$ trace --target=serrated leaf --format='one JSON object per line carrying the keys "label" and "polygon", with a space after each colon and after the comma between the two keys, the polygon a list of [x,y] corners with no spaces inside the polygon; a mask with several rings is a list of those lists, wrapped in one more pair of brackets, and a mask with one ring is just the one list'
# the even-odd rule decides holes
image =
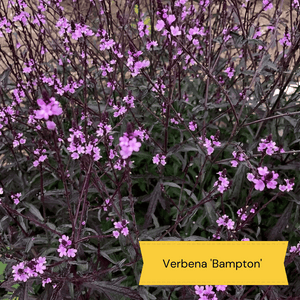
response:
{"label": "serrated leaf", "polygon": [[25,252],[28,253],[32,247],[34,243],[33,239],[31,238],[29,238],[26,245]]}
{"label": "serrated leaf", "polygon": [[44,221],[44,219],[38,209],[33,205],[29,203],[23,202],[24,206],[26,206],[32,214],[38,218],[39,220]]}
{"label": "serrated leaf", "polygon": [[113,284],[112,282],[102,281],[95,281],[93,282],[84,282],[82,285],[86,287],[94,289],[106,295],[109,295],[109,297],[113,297],[113,299],[118,299],[114,297],[118,295],[120,296],[124,296],[132,300],[143,300],[143,299],[138,293],[138,292],[128,288],[118,285]]}
{"label": "serrated leaf", "polygon": [[145,216],[145,221],[143,226],[143,230],[144,229],[148,228],[151,223],[152,219],[152,214],[154,214],[157,206],[158,201],[159,201],[164,209],[166,208],[165,201],[161,193],[161,181],[158,181],[152,193],[144,198],[142,201],[145,202],[145,201],[149,201],[149,203],[146,215]]}
{"label": "serrated leaf", "polygon": [[289,116],[283,116],[283,118],[287,120],[294,128],[296,127],[297,123],[296,119],[293,118]]}
{"label": "serrated leaf", "polygon": [[207,239],[203,237],[199,236],[192,236],[194,235],[184,238],[185,241],[207,241]]}
{"label": "serrated leaf", "polygon": [[9,75],[11,72],[10,68],[6,69],[0,76],[0,87],[6,89],[8,81]]}
{"label": "serrated leaf", "polygon": [[268,234],[268,240],[271,241],[272,241],[283,238],[282,237],[282,233],[286,227],[288,225],[289,225],[291,214],[293,210],[294,203],[292,202],[290,202],[281,216],[278,220],[275,226],[274,225]]}
{"label": "serrated leaf", "polygon": [[167,226],[162,226],[158,228],[147,230],[142,231],[139,238],[142,242],[142,240],[146,240],[148,239],[152,240],[157,237],[163,232],[168,229],[169,229],[170,226],[165,225]]}
{"label": "serrated leaf", "polygon": [[204,207],[206,212],[207,213],[210,225],[216,225],[216,220],[218,219],[217,215],[215,211],[215,201],[211,200],[213,201],[211,201],[204,203]]}
{"label": "serrated leaf", "polygon": [[246,166],[240,163],[235,174],[233,180],[232,192],[230,197],[238,199],[240,194],[243,187],[243,183],[245,179],[245,174],[247,170]]}

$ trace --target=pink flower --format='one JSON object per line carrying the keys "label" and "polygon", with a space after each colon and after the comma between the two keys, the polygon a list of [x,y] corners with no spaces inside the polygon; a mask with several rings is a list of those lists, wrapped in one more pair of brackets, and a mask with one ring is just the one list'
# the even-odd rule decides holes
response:
{"label": "pink flower", "polygon": [[69,257],[73,257],[72,258],[76,256],[77,250],[73,248],[71,248],[69,249],[68,250],[66,255]]}
{"label": "pink flower", "polygon": [[166,161],[165,160],[166,158],[167,157],[161,154],[155,154],[157,155],[153,157],[153,163],[158,165],[159,164],[164,165],[162,166],[166,165]]}
{"label": "pink flower", "polygon": [[121,221],[117,222],[114,222],[114,227],[117,229],[122,229],[123,228],[122,223]]}
{"label": "pink flower", "polygon": [[193,122],[195,121],[190,121],[192,122],[189,122],[189,128],[191,131],[195,131],[197,128],[197,123]]}
{"label": "pink flower", "polygon": [[274,180],[270,180],[272,181],[267,182],[267,188],[271,189],[275,189],[277,184],[278,183]]}
{"label": "pink flower", "polygon": [[181,34],[181,31],[180,31],[178,26],[174,27],[174,26],[169,27],[171,28],[171,33],[173,36],[177,36]]}
{"label": "pink flower", "polygon": [[26,282],[29,277],[26,273],[25,270],[25,264],[26,263],[22,262],[17,265],[12,267],[14,275],[14,280],[17,281],[21,281]]}
{"label": "pink flower", "polygon": [[229,219],[230,218],[226,215],[223,215],[223,216],[219,218],[216,222],[217,222],[218,226],[225,226],[229,229],[233,229],[234,227],[235,222],[233,220]]}
{"label": "pink flower", "polygon": [[260,167],[257,169],[259,174],[263,176],[264,175],[268,174],[269,172],[268,173],[268,168],[267,167],[261,168],[263,167]]}
{"label": "pink flower", "polygon": [[67,250],[64,246],[60,245],[59,244],[59,249],[58,247],[57,252],[59,252],[59,256],[62,257],[67,255]]}
{"label": "pink flower", "polygon": [[296,245],[298,246],[293,246],[291,247],[289,252],[291,253],[295,253],[300,254],[300,242]]}
{"label": "pink flower", "polygon": [[282,46],[291,46],[291,38],[289,33],[285,33],[283,38],[279,40],[279,41]]}
{"label": "pink flower", "polygon": [[153,163],[158,165],[160,162],[159,154],[157,154],[157,155],[153,157]]}
{"label": "pink flower", "polygon": [[226,174],[226,169],[224,169],[221,173],[221,171],[216,174],[220,174],[219,175],[218,181],[215,182],[213,186],[218,186],[218,189],[220,193],[224,193],[224,191],[226,191],[229,187],[229,183],[228,179],[225,174]]}
{"label": "pink flower", "polygon": [[131,156],[132,152],[129,148],[124,147],[120,152],[122,158],[125,159],[126,159]]}
{"label": "pink flower", "polygon": [[146,50],[151,50],[149,49],[153,46],[154,47],[158,46],[158,43],[155,41],[149,41],[151,42],[147,42],[146,48],[148,49]]}
{"label": "pink flower", "polygon": [[234,69],[232,67],[228,67],[224,72],[226,72],[228,77],[231,79],[234,75]]}
{"label": "pink flower", "polygon": [[294,178],[292,179],[284,179],[286,182],[286,186],[282,185],[279,186],[279,188],[282,192],[286,191],[288,192],[292,190],[293,190],[294,182]]}
{"label": "pink flower", "polygon": [[162,155],[160,161],[160,162],[163,166],[166,165],[166,160],[165,162],[166,156]]}
{"label": "pink flower", "polygon": [[262,34],[262,32],[261,32],[259,27],[258,31],[256,31],[253,37],[253,39],[257,39],[256,38],[261,36]]}
{"label": "pink flower", "polygon": [[32,71],[31,67],[27,67],[23,68],[23,73],[30,73]]}
{"label": "pink flower", "polygon": [[204,287],[203,286],[199,287],[197,284],[195,287],[195,293],[200,296],[200,294],[201,296],[204,290]]}
{"label": "pink flower", "polygon": [[71,243],[71,240],[69,240],[69,237],[65,235],[63,235],[62,238],[59,239],[59,242],[65,246],[67,246],[71,245],[72,241]]}
{"label": "pink flower", "polygon": [[127,223],[128,224],[130,223],[126,220],[124,218],[123,220],[118,222],[114,222],[114,227],[119,230],[117,230],[113,231],[113,236],[116,238],[118,238],[121,232],[124,236],[127,236],[129,233],[129,231],[127,227]]}
{"label": "pink flower", "polygon": [[263,0],[263,6],[265,11],[269,10],[273,8],[273,5],[270,0]]}
{"label": "pink flower", "polygon": [[48,129],[50,130],[54,130],[56,128],[56,124],[52,121],[47,121],[46,124]]}
{"label": "pink flower", "polygon": [[255,177],[252,173],[247,173],[247,179],[252,182],[254,181]]}
{"label": "pink flower", "polygon": [[59,115],[63,112],[61,108],[60,106],[59,108],[59,103],[53,97],[49,100],[52,101],[48,104],[45,103],[43,99],[38,99],[37,102],[40,107],[40,110],[36,111],[35,112],[36,115],[35,116],[36,119],[43,119],[48,120],[49,118],[49,116],[55,115]]}
{"label": "pink flower", "polygon": [[119,231],[113,231],[113,236],[116,238],[118,238],[120,234]]}
{"label": "pink flower", "polygon": [[233,151],[232,154],[235,159],[236,160],[233,160],[231,161],[232,167],[237,167],[238,165],[238,161],[245,161],[245,157],[244,153],[238,153],[237,155],[236,151]]}
{"label": "pink flower", "polygon": [[126,159],[131,156],[133,151],[138,152],[141,146],[141,143],[137,141],[138,140],[134,137],[131,139],[128,138],[128,134],[126,132],[123,137],[120,137],[119,141],[119,145],[121,148],[121,149],[120,153],[123,159]]}
{"label": "pink flower", "polygon": [[159,31],[160,31],[164,28],[165,24],[163,20],[158,20],[156,26],[156,30]]}
{"label": "pink flower", "polygon": [[232,167],[237,167],[238,166],[238,162],[236,160],[232,160],[234,161],[231,161]]}
{"label": "pink flower", "polygon": [[129,147],[131,151],[133,151],[138,152],[140,147],[141,147],[141,143],[136,141],[138,140],[135,138],[134,138],[130,140],[129,143]]}
{"label": "pink flower", "polygon": [[207,284],[204,290],[204,287],[195,286],[195,293],[200,296],[199,300],[218,300],[218,299],[215,294],[216,293],[211,290],[213,290],[213,286],[209,286]]}
{"label": "pink flower", "polygon": [[265,186],[264,182],[260,179],[254,179],[253,181],[255,184],[255,189],[258,190],[263,191],[265,187]]}
{"label": "pink flower", "polygon": [[49,116],[52,114],[50,106],[45,104],[45,103],[42,99],[38,99],[37,102],[40,107],[40,110],[34,112],[36,113],[35,118],[40,119],[44,119],[48,120]]}
{"label": "pink flower", "polygon": [[176,19],[177,18],[173,15],[169,15],[167,18],[169,25],[171,25]]}
{"label": "pink flower", "polygon": [[52,282],[51,278],[46,278],[48,279],[42,280],[42,286],[45,287],[45,284],[50,283]]}
{"label": "pink flower", "polygon": [[126,227],[122,229],[121,232],[124,236],[127,236],[129,232],[128,228]]}
{"label": "pink flower", "polygon": [[220,239],[220,234],[218,233],[214,234],[213,233],[213,238],[218,239]]}
{"label": "pink flower", "polygon": [[227,287],[227,285],[217,285],[215,286],[217,291],[225,291]]}

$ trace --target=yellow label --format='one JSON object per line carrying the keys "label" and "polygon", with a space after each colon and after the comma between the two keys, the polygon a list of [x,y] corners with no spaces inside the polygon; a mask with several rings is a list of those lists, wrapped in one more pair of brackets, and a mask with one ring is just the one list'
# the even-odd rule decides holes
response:
{"label": "yellow label", "polygon": [[229,242],[225,241],[221,242],[213,241],[209,242],[195,241],[171,241],[167,242],[147,241],[141,241],[140,244],[144,265],[142,271],[139,285],[288,285],[284,264],[285,255],[287,250],[288,242],[272,242],[240,241]]}

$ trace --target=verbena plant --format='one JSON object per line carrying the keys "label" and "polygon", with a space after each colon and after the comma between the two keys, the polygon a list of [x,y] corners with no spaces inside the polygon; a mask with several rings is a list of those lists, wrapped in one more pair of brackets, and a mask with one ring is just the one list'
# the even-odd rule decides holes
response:
{"label": "verbena plant", "polygon": [[[9,292],[20,299],[294,299],[300,294],[299,193],[299,86],[300,44],[299,1],[294,0],[287,5],[281,1],[252,1],[178,0],[174,1],[144,0],[111,1],[107,0],[71,1],[68,5],[55,1],[0,0],[1,65],[3,69],[0,94],[1,183],[1,261],[7,264],[1,291],[3,295]],[[254,241],[289,240],[285,263],[289,286],[138,286],[143,262],[138,241],[206,241],[213,240],[232,241],[249,240]]]}

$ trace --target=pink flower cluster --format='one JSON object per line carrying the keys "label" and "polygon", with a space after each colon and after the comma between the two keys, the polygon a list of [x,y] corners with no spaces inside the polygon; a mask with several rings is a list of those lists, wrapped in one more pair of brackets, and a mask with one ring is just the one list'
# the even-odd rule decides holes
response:
{"label": "pink flower cluster", "polygon": [[137,134],[133,134],[133,136],[131,137],[127,134],[129,133],[124,133],[123,137],[120,137],[119,140],[119,145],[121,148],[120,154],[123,159],[126,159],[132,155],[133,151],[138,152],[141,146],[141,143],[137,141],[136,137],[133,137]]}
{"label": "pink flower cluster", "polygon": [[193,121],[189,122],[189,128],[191,131],[195,131],[197,128],[197,123]]}
{"label": "pink flower cluster", "polygon": [[220,193],[224,193],[224,191],[225,191],[230,187],[230,183],[227,177],[226,176],[226,169],[224,169],[224,170],[217,173],[219,175],[218,182],[217,180],[214,184],[214,188],[216,186],[218,186],[218,190]]}
{"label": "pink flower cluster", "polygon": [[[209,155],[211,155],[214,151],[213,145],[214,146],[218,147],[222,145],[221,144],[218,140],[217,133],[215,136],[211,135],[210,138],[211,139],[205,138],[205,143],[202,144],[207,148],[208,154]],[[202,143],[202,137],[199,137],[199,139]]]}
{"label": "pink flower cluster", "polygon": [[235,71],[233,67],[229,67],[223,72],[227,73],[227,76],[231,79],[234,75],[234,71]]}
{"label": "pink flower cluster", "polygon": [[237,212],[238,218],[239,216],[241,220],[244,221],[248,218],[250,214],[254,214],[257,208],[256,204],[255,206],[254,204],[253,206],[249,211],[249,207],[247,206],[244,208],[240,208]]}
{"label": "pink flower cluster", "polygon": [[[80,156],[80,154],[85,154],[90,155],[93,157],[94,161],[98,161],[102,156],[100,154],[100,148],[97,147],[98,142],[98,138],[91,137],[89,142],[87,144],[86,139],[84,133],[81,131],[83,127],[79,126],[78,125],[78,129],[72,128],[68,130],[72,133],[68,139],[70,143],[70,145],[67,149],[72,153],[71,156],[74,160],[78,159]],[[98,130],[97,133],[98,135]]]}
{"label": "pink flower cluster", "polygon": [[108,206],[109,207],[112,205],[109,198],[105,200],[102,206],[104,211],[107,211],[108,210]]}
{"label": "pink flower cluster", "polygon": [[68,236],[64,235],[59,240],[60,244],[58,250],[57,248],[57,252],[59,252],[59,256],[61,257],[65,256],[70,257],[75,257],[77,252],[77,250],[73,248],[70,248],[70,247],[72,243]]}
{"label": "pink flower cluster", "polygon": [[146,49],[147,47],[147,51],[148,49],[149,51],[152,46],[154,47],[157,47],[158,45],[157,41],[149,41],[151,42],[147,42]]}
{"label": "pink flower cluster", "polygon": [[135,100],[134,95],[133,97],[131,92],[129,92],[129,94],[123,98],[123,101],[131,108],[135,108],[134,102]]}
{"label": "pink flower cluster", "polygon": [[[162,79],[158,77],[157,82],[154,82],[154,86],[151,90],[154,92],[161,93],[163,96],[165,93],[166,86],[164,84]],[[162,103],[163,107],[165,107],[165,103]],[[164,108],[163,109],[164,114],[166,110],[165,108]]]}
{"label": "pink flower cluster", "polygon": [[25,61],[26,68],[25,66],[23,69],[23,73],[25,73],[29,74],[33,69],[34,68],[30,68],[34,65],[34,60],[32,59],[30,59],[30,61],[26,63]]}
{"label": "pink flower cluster", "polygon": [[124,235],[125,236],[126,236],[130,233],[129,232],[127,225],[128,224],[130,223],[126,220],[124,218],[123,220],[118,222],[114,222],[114,227],[118,230],[113,231],[113,235],[116,239],[117,238],[120,236],[120,233]]}
{"label": "pink flower cluster", "polygon": [[254,188],[257,190],[263,191],[266,185],[268,189],[275,189],[277,184],[277,180],[279,176],[279,174],[273,171],[269,172],[267,167],[259,167],[258,169],[257,167],[258,174],[255,175],[251,173],[247,173],[247,179],[255,184]]}
{"label": "pink flower cluster", "polygon": [[259,145],[257,149],[260,152],[264,152],[264,150],[266,154],[270,156],[274,154],[274,152],[280,151],[278,152],[283,153],[285,152],[283,148],[281,147],[277,147],[275,142],[272,141],[272,135],[270,135],[265,139],[261,139],[262,143],[259,143]]}
{"label": "pink flower cluster", "polygon": [[[206,285],[204,289],[204,286],[199,287],[197,284],[195,287],[195,292],[200,298],[197,300],[218,300],[218,299],[214,291],[213,290],[213,286],[207,285]],[[227,287],[227,285],[215,285],[216,291],[225,291]]]}
{"label": "pink flower cluster", "polygon": [[149,26],[144,24],[144,23],[141,19],[138,23],[138,29],[140,37],[143,37],[144,35],[148,36],[149,34]]}
{"label": "pink flower cluster", "polygon": [[206,285],[205,288],[203,286],[199,287],[197,284],[195,287],[195,293],[199,296],[199,300],[218,300],[214,291],[213,290],[213,286]]}
{"label": "pink flower cluster", "polygon": [[289,252],[291,253],[295,253],[300,255],[300,242],[296,245],[298,246],[293,246],[291,247]]}
{"label": "pink flower cluster", "polygon": [[156,154],[153,158],[153,163],[158,165],[159,164],[164,165],[162,166],[166,165],[166,161],[165,160],[166,158],[167,157],[161,154]]}
{"label": "pink flower cluster", "polygon": [[288,192],[292,190],[293,190],[294,182],[294,178],[290,179],[284,179],[286,183],[286,185],[279,185],[279,189],[283,192],[285,191]]}
{"label": "pink flower cluster", "polygon": [[234,228],[235,222],[232,220],[226,215],[226,214],[222,216],[216,221],[219,227],[220,226],[224,226],[228,228],[226,229],[232,230]]}
{"label": "pink flower cluster", "polygon": [[114,113],[114,117],[118,117],[125,114],[127,111],[126,107],[120,105],[120,103],[117,104],[119,105],[114,105],[113,108],[115,112]]}
{"label": "pink flower cluster", "polygon": [[111,125],[107,125],[106,123],[102,122],[100,122],[98,126],[98,131],[97,129],[96,134],[98,137],[102,137],[104,135],[109,134],[107,133],[111,132],[112,128]]}
{"label": "pink flower cluster", "polygon": [[46,258],[44,257],[40,257],[37,259],[35,258],[30,261],[25,261],[18,264],[17,265],[12,267],[13,271],[13,276],[15,281],[21,281],[26,282],[29,278],[38,276],[38,274],[43,274],[46,268],[45,263],[46,265]]}
{"label": "pink flower cluster", "polygon": [[129,57],[128,55],[127,65],[133,77],[134,77],[141,73],[140,72],[141,69],[149,66],[150,65],[150,61],[148,60],[139,61],[138,58],[143,53],[142,51],[138,51],[134,53],[130,51],[128,51]]}
{"label": "pink flower cluster", "polygon": [[300,4],[299,0],[293,0],[292,5],[293,8],[295,9],[299,9],[300,8]]}
{"label": "pink flower cluster", "polygon": [[238,162],[241,161],[245,161],[246,158],[244,153],[240,152],[237,153],[236,151],[233,151],[232,154],[235,159],[231,161],[232,167],[236,167],[238,166]]}
{"label": "pink flower cluster", "polygon": [[62,36],[66,33],[71,33],[72,35],[72,39],[77,40],[85,35],[86,36],[93,36],[94,34],[92,30],[88,28],[90,26],[83,24],[75,24],[73,23],[74,26],[71,25],[68,20],[64,17],[62,19],[61,17],[57,23],[56,22],[56,27],[60,28],[59,35]]}
{"label": "pink flower cluster", "polygon": [[12,194],[11,197],[14,202],[15,205],[19,204],[21,195],[21,193],[16,193],[18,194]]}
{"label": "pink flower cluster", "polygon": [[[177,117],[175,114],[175,118],[171,118],[170,121],[172,124],[177,124],[175,125],[179,124],[179,121],[182,122],[185,120],[182,118],[180,113],[177,113]],[[166,110],[165,108],[164,108],[163,109],[164,114]]]}
{"label": "pink flower cluster", "polygon": [[287,32],[285,33],[283,38],[279,40],[279,43],[283,46],[289,46],[287,47],[291,46],[291,38],[290,33]]}
{"label": "pink flower cluster", "polygon": [[34,154],[38,156],[38,159],[33,162],[34,167],[37,167],[39,164],[47,159],[47,155],[41,153],[46,153],[46,149],[40,150],[42,149],[36,149],[35,151],[34,149]]}
{"label": "pink flower cluster", "polygon": [[[14,116],[16,112],[14,108],[13,109],[13,104],[12,106],[2,107],[0,107],[0,129],[4,128],[3,127],[3,122],[6,126],[8,123],[10,118],[12,122],[15,122],[15,118]],[[21,101],[17,103],[21,103],[23,101]],[[1,131],[0,134],[1,135],[2,135]],[[14,91],[16,91],[15,89]]]}
{"label": "pink flower cluster", "polygon": [[111,60],[109,63],[104,61],[100,67],[99,70],[102,71],[102,76],[107,76],[107,73],[111,73],[115,70],[114,69],[111,65],[115,65],[116,61],[117,60]]}
{"label": "pink flower cluster", "polygon": [[22,144],[25,144],[26,143],[26,139],[21,137],[24,135],[22,134],[24,133],[18,133],[15,137],[14,141],[13,142],[13,146],[14,148]]}
{"label": "pink flower cluster", "polygon": [[271,0],[263,0],[263,6],[265,11],[269,10],[273,8],[273,5]]}

